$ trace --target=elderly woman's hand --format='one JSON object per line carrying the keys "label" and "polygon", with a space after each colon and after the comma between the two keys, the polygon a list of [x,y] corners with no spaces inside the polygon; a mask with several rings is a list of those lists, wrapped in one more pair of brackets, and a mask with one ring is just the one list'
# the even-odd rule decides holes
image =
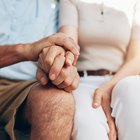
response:
{"label": "elderly woman's hand", "polygon": [[111,96],[113,87],[111,83],[112,82],[108,82],[104,84],[100,86],[100,87],[96,89],[93,97],[93,107],[95,108],[99,108],[97,107],[102,106],[103,109],[107,118],[110,131],[109,132],[109,140],[116,140],[117,138],[117,133],[114,119],[111,115],[111,105],[110,107],[111,100]]}

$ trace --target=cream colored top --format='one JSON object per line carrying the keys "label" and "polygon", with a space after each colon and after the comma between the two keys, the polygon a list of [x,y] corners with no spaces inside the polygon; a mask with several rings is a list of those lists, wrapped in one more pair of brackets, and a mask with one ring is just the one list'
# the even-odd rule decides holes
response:
{"label": "cream colored top", "polygon": [[67,25],[73,26],[78,28],[79,40],[79,44],[81,48],[81,52],[77,66],[79,70],[89,70],[106,69],[116,71],[121,67],[123,63],[125,58],[128,45],[131,39],[140,39],[140,0],[60,0],[60,27]]}

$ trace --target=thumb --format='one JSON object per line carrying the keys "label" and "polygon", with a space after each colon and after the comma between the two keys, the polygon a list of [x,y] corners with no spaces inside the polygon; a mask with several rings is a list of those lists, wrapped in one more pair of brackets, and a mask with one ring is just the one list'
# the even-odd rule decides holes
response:
{"label": "thumb", "polygon": [[41,85],[46,85],[48,83],[48,79],[45,73],[46,72],[43,72],[39,67],[36,73],[36,78],[38,81],[38,83],[39,81]]}
{"label": "thumb", "polygon": [[96,89],[94,94],[93,97],[93,107],[96,108],[100,107],[101,106],[102,98],[102,92],[98,89]]}

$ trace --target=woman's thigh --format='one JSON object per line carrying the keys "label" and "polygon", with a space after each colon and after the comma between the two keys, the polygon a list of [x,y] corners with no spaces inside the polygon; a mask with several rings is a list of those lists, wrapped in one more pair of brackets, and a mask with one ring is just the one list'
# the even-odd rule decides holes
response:
{"label": "woman's thigh", "polygon": [[103,111],[101,107],[97,109],[94,109],[92,106],[92,99],[94,91],[98,86],[98,84],[93,83],[89,82],[87,83],[81,82],[78,89],[73,93],[75,101],[76,107],[74,123],[74,128],[72,136],[74,140],[108,140],[108,131],[109,131],[108,127],[107,120]]}
{"label": "woman's thigh", "polygon": [[113,110],[112,115],[115,117],[116,123],[118,130],[119,140],[139,140],[140,138],[140,132],[139,134],[140,126],[140,120],[139,122],[140,114],[140,109],[139,111],[140,103],[140,76],[130,76],[120,81],[115,87],[112,94],[112,103],[111,103]]}

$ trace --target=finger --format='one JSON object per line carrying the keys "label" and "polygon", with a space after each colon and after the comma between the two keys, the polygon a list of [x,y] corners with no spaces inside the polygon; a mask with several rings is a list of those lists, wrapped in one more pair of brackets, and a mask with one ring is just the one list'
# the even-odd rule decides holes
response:
{"label": "finger", "polygon": [[109,124],[108,122],[109,127],[109,131],[110,129],[108,136],[109,134],[109,140],[116,140],[117,136],[117,134],[114,120],[112,119],[108,120]]}
{"label": "finger", "polygon": [[54,62],[55,58],[59,55],[64,55],[65,53],[64,49],[61,47],[57,46],[54,46],[50,47],[46,55],[47,56],[44,56],[45,61],[44,59],[44,61],[46,66],[49,71],[51,67]]}
{"label": "finger", "polygon": [[59,85],[58,84],[58,88],[63,89],[71,85],[73,81],[77,74],[77,69],[74,67],[68,67],[66,70],[67,74],[66,72],[66,77],[64,81]]}
{"label": "finger", "polygon": [[58,77],[54,80],[53,79],[52,83],[57,86],[60,84],[66,79],[66,75],[65,68],[63,68],[60,73]]}
{"label": "finger", "polygon": [[108,123],[110,131],[109,134],[109,140],[116,140],[116,136],[117,138],[116,134],[117,136],[116,132],[116,129],[114,120],[112,116],[111,117],[111,112],[110,101],[107,99],[104,100],[103,98],[102,106],[104,111],[107,118]]}
{"label": "finger", "polygon": [[73,65],[75,66],[79,57],[80,56],[75,56],[74,62]]}
{"label": "finger", "polygon": [[48,69],[45,64],[43,58],[44,60],[44,58],[43,54],[40,54],[39,56],[38,63],[39,67],[45,72],[48,73],[49,72]]}
{"label": "finger", "polygon": [[53,39],[54,43],[57,45],[62,46],[67,50],[71,51],[74,55],[79,55],[79,46],[75,43],[73,39],[67,36],[66,34],[62,33],[56,33],[58,34],[54,34]]}
{"label": "finger", "polygon": [[46,56],[49,49],[50,48],[44,48],[42,52],[42,53],[39,54],[39,57],[38,62],[39,66],[44,72],[48,73],[49,71],[48,67],[46,66],[45,61],[44,61]]}
{"label": "finger", "polygon": [[64,65],[65,59],[66,58],[62,55],[58,55],[55,59],[53,64],[51,68],[50,67],[49,76],[50,80],[55,80],[57,78],[61,71]]}
{"label": "finger", "polygon": [[101,104],[102,100],[102,92],[98,89],[96,89],[94,94],[93,97],[93,106],[94,108],[98,108]]}
{"label": "finger", "polygon": [[73,64],[74,63],[74,59],[75,59],[73,54],[69,51],[67,51],[65,56],[66,58],[66,62],[65,60],[66,66],[69,66]]}
{"label": "finger", "polygon": [[48,79],[45,73],[46,72],[43,72],[39,67],[36,73],[36,78],[40,83],[42,85],[46,85],[48,83]]}
{"label": "finger", "polygon": [[110,99],[107,99],[103,98],[102,103],[102,107],[104,111],[107,118],[108,119],[112,118],[111,115],[111,110],[110,103]]}
{"label": "finger", "polygon": [[63,89],[68,92],[72,92],[73,90],[77,89],[78,85],[79,85],[79,81],[80,79],[78,74],[77,74],[73,81],[71,85]]}

